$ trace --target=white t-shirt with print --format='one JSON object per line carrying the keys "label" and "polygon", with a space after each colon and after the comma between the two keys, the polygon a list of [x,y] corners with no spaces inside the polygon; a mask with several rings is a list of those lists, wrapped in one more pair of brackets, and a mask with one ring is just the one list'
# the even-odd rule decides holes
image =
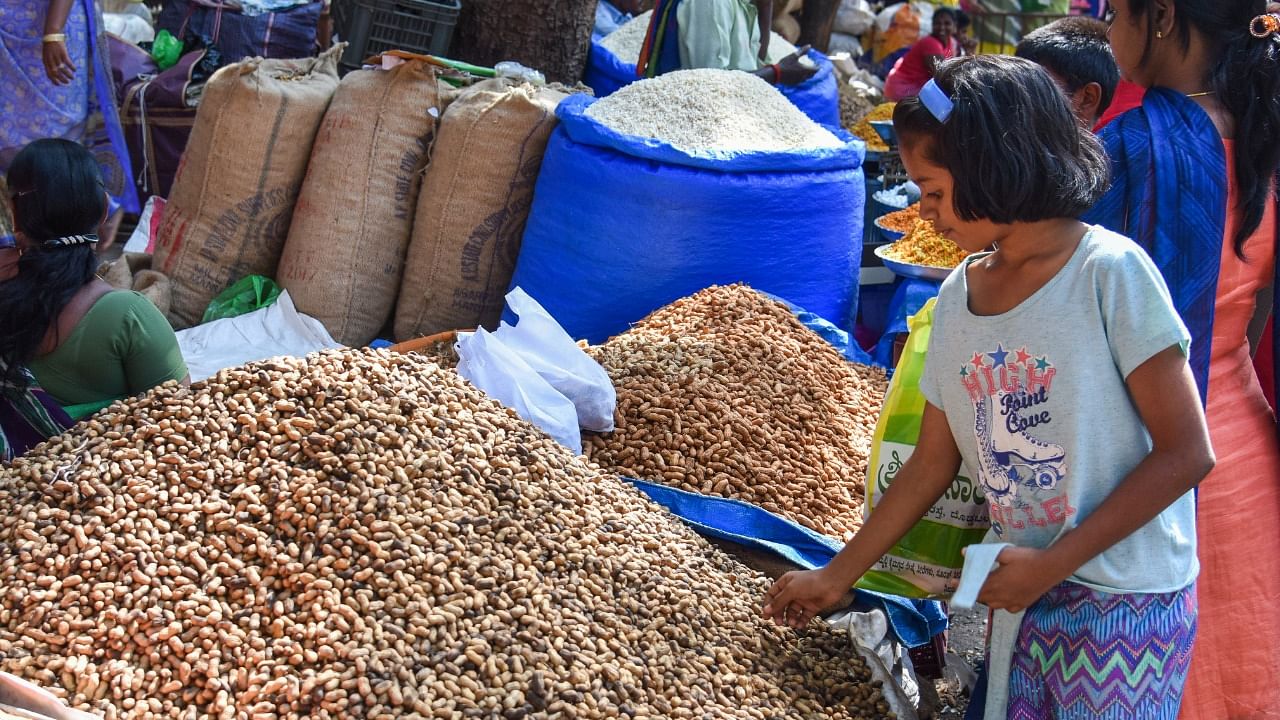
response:
{"label": "white t-shirt with print", "polygon": [[[1096,226],[1089,230],[1066,265],[1047,283],[1013,310],[991,317],[970,313],[965,264],[942,284],[921,389],[928,401],[945,412],[966,467],[975,472],[990,504],[992,528],[986,540],[1043,549],[1087,518],[1152,450],[1151,439],[1126,389],[1125,378],[1148,359],[1174,345],[1189,348],[1190,337],[1172,305],[1166,285],[1146,253],[1129,239]],[[1146,525],[1079,568],[1071,580],[1107,593],[1170,592],[1187,587],[1197,576],[1194,496],[1189,491]]]}

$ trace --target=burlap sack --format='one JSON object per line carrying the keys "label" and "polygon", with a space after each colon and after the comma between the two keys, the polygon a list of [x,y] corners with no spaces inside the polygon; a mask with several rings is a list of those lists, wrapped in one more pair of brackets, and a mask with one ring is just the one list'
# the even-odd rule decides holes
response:
{"label": "burlap sack", "polygon": [[470,87],[455,100],[444,115],[422,189],[396,311],[395,334],[399,341],[458,328],[493,327],[497,325],[514,268],[547,140],[556,123],[554,109],[566,95],[553,90],[496,78]]}
{"label": "burlap sack", "polygon": [[300,311],[321,321],[335,340],[350,346],[364,346],[374,339],[394,311],[423,174],[440,117],[455,91],[438,78],[437,69],[421,61],[412,61],[390,70],[355,71],[344,78],[325,116],[316,140],[276,277]]}
{"label": "burlap sack", "polygon": [[134,270],[130,263],[130,252],[112,261],[104,263],[100,266],[97,274],[99,278],[116,289],[132,289]]}
{"label": "burlap sack", "polygon": [[171,309],[172,283],[168,277],[154,270],[142,270],[135,275],[133,281],[133,290],[141,294],[155,305],[161,312],[167,316]]}
{"label": "burlap sack", "polygon": [[163,314],[168,315],[171,308],[172,285],[170,279],[161,273],[151,269],[153,259],[152,255],[140,253],[126,253],[115,260],[104,264],[99,268],[98,276],[114,288],[137,291],[153,303]]}
{"label": "burlap sack", "polygon": [[210,300],[240,278],[255,274],[274,276],[314,139],[337,84],[338,47],[317,58],[298,60],[252,59],[222,68],[207,83],[190,139],[159,228],[155,256],[155,269],[171,277],[173,294],[170,319],[178,329],[199,323]]}

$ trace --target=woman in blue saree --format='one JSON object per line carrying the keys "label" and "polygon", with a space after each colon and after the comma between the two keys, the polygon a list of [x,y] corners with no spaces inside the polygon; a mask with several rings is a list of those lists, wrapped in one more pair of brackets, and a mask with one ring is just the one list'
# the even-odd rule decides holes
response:
{"label": "woman in blue saree", "polygon": [[1280,571],[1280,447],[1275,416],[1262,391],[1251,357],[1267,318],[1280,309],[1277,255],[1280,217],[1275,185],[1280,162],[1280,18],[1262,15],[1280,10],[1259,0],[1111,0],[1110,41],[1123,76],[1148,89],[1141,106],[1111,122],[1100,134],[1112,160],[1113,186],[1086,219],[1132,237],[1152,255],[1193,338],[1190,353],[1217,460],[1215,470],[1198,486],[1197,517],[1199,624],[1180,715],[1181,720],[1230,720],[1273,716],[1280,707],[1280,690],[1270,673],[1280,665],[1280,614],[1275,613],[1275,590]]}
{"label": "woman in blue saree", "polygon": [[87,145],[99,163],[112,203],[112,219],[118,222],[119,212],[139,212],[139,204],[117,109],[101,15],[95,0],[3,0],[0,4],[0,175],[4,174],[16,153],[35,139],[63,138]]}

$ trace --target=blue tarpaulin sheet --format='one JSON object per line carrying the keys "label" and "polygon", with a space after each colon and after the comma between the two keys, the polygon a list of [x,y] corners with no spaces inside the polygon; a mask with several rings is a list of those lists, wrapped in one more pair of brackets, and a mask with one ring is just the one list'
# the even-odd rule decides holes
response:
{"label": "blue tarpaulin sheet", "polygon": [[893,356],[894,342],[899,334],[908,332],[907,319],[915,315],[931,299],[938,295],[942,283],[928,280],[912,278],[902,278],[897,281],[897,285],[887,313],[888,321],[885,331],[874,351],[874,363],[880,366],[890,368],[894,367]]}
{"label": "blue tarpaulin sheet", "polygon": [[834,347],[847,361],[867,365],[879,364],[883,367],[891,368],[892,366],[879,363],[860,347],[850,333],[844,331],[828,320],[816,314],[803,309],[784,299],[762,291],[762,294],[786,306],[797,318],[801,323],[817,334]]}
{"label": "blue tarpaulin sheet", "polygon": [[[701,534],[731,541],[749,547],[772,552],[808,570],[826,565],[842,547],[841,543],[753,505],[737,500],[706,496],[631,478],[625,479],[655,502],[663,506]],[[947,627],[946,616],[938,602],[911,599],[854,589],[856,599],[861,605],[882,609],[886,614],[893,632],[904,645],[914,648],[923,645]]]}

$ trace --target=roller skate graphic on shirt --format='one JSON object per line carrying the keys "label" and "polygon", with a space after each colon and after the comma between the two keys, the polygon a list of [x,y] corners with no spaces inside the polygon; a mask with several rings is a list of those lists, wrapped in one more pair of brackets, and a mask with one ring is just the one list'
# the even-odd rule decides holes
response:
{"label": "roller skate graphic on shirt", "polygon": [[1039,440],[1034,433],[1036,428],[1045,428],[1053,421],[1050,412],[1045,408],[1056,371],[1046,358],[1033,356],[1022,349],[1013,354],[999,345],[995,352],[979,353],[960,371],[962,382],[974,404],[974,430],[979,448],[979,473],[988,499],[993,505],[992,522],[1000,532],[1002,518],[1041,518],[1045,514],[1036,511],[1044,494],[1052,495],[1068,472],[1064,447]]}

